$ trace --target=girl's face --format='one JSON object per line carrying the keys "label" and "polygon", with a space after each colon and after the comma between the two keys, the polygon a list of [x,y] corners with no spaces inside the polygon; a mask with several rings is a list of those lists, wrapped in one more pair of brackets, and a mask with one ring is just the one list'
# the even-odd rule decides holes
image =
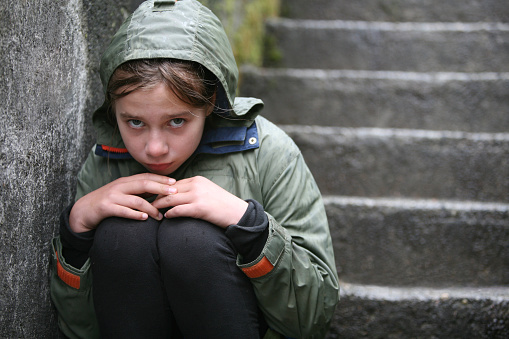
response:
{"label": "girl's face", "polygon": [[117,100],[114,105],[116,118],[122,138],[127,149],[133,158],[154,174],[169,175],[175,171],[193,154],[200,142],[203,132],[206,117],[212,112],[213,107],[203,108],[195,108],[179,100],[171,90],[162,83],[151,89],[145,90],[137,90]]}

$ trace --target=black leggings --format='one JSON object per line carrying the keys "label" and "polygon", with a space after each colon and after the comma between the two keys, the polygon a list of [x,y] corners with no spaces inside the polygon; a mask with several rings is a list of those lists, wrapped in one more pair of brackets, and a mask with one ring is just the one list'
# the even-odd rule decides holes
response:
{"label": "black leggings", "polygon": [[260,338],[266,333],[267,326],[257,306],[257,301],[250,281],[236,265],[236,252],[222,229],[202,220],[188,218],[164,219],[160,222],[150,218],[146,221],[137,221],[120,218],[107,218],[98,226],[91,251],[93,279],[93,299],[102,337],[108,338]]}

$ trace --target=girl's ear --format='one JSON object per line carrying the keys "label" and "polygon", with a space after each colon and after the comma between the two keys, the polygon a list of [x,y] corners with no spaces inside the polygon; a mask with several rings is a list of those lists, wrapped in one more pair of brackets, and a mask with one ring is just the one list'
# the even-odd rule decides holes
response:
{"label": "girl's ear", "polygon": [[211,103],[207,109],[206,117],[207,116],[209,116],[213,111],[215,106],[216,98],[216,94],[215,92],[211,99]]}

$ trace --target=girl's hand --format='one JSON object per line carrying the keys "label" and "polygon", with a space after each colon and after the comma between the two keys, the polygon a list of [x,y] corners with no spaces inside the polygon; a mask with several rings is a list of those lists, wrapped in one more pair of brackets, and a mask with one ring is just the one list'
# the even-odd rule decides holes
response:
{"label": "girl's hand", "polygon": [[126,177],[120,178],[82,197],[75,203],[71,211],[69,221],[71,229],[77,233],[88,231],[95,228],[103,219],[114,216],[138,220],[146,220],[149,216],[155,219],[161,220],[162,216],[159,210],[140,196],[147,194],[154,195],[167,195],[177,192],[173,186],[175,179],[151,173],[145,173]]}
{"label": "girl's hand", "polygon": [[225,190],[211,181],[203,177],[198,176],[178,181],[174,186],[178,192],[170,194],[161,195],[151,204],[157,209],[173,207],[165,213],[165,218],[184,217],[190,217],[205,220],[220,227],[225,228],[230,225],[238,223],[247,209],[248,203]]}

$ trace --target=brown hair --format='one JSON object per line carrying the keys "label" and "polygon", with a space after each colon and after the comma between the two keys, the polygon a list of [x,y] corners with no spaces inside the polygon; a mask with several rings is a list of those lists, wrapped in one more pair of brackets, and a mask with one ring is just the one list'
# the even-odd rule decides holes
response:
{"label": "brown hair", "polygon": [[115,100],[125,96],[139,89],[150,89],[161,83],[163,83],[182,101],[194,107],[201,108],[214,104],[214,96],[217,90],[218,84],[217,78],[207,69],[200,64],[195,62],[173,59],[164,59],[146,59],[132,60],[124,63],[117,68],[110,79],[107,89],[107,97],[110,103],[114,104]]}

